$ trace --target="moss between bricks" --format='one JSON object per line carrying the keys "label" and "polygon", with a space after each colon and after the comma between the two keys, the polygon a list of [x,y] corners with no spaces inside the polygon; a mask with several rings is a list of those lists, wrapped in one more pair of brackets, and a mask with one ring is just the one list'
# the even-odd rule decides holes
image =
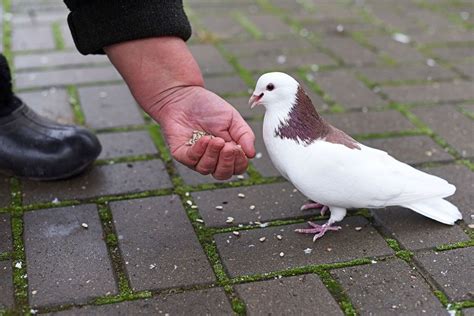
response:
{"label": "moss between bricks", "polygon": [[85,123],[85,117],[80,104],[79,98],[79,94],[76,86],[72,85],[68,85],[67,87],[67,91],[69,98],[69,102],[73,110],[73,111],[75,118],[75,122],[80,125],[84,125]]}
{"label": "moss between bricks", "polygon": [[56,22],[52,23],[52,31],[56,50],[64,50],[65,46],[64,39],[62,35],[60,23],[59,22]]}

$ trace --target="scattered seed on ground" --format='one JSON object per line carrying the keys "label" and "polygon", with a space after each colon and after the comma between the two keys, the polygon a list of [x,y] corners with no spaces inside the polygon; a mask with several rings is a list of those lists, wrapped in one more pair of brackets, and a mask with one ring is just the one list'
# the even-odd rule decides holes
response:
{"label": "scattered seed on ground", "polygon": [[227,217],[226,222],[227,223],[233,223],[234,219],[233,217]]}
{"label": "scattered seed on ground", "polygon": [[219,205],[218,205],[214,208],[218,210],[223,210],[223,206]]}
{"label": "scattered seed on ground", "polygon": [[276,235],[276,237],[278,240],[282,240],[283,237],[280,235]]}
{"label": "scattered seed on ground", "polygon": [[238,236],[240,236],[240,233],[237,231],[233,231],[233,233],[232,231],[233,235]]}
{"label": "scattered seed on ground", "polygon": [[241,193],[239,193],[238,196],[240,198],[245,198],[245,194]]}
{"label": "scattered seed on ground", "polygon": [[256,208],[255,205],[250,205],[249,209],[252,210],[254,210]]}
{"label": "scattered seed on ground", "polygon": [[285,255],[284,252],[280,252],[279,256],[282,257]]}
{"label": "scattered seed on ground", "polygon": [[260,242],[264,242],[266,239],[266,237],[263,237],[259,238],[259,240]]}
{"label": "scattered seed on ground", "polygon": [[86,229],[88,228],[88,224],[86,223],[82,223],[81,226]]}
{"label": "scattered seed on ground", "polygon": [[304,248],[304,253],[307,254],[311,254],[312,250],[311,248],[306,248],[305,250]]}
{"label": "scattered seed on ground", "polygon": [[358,227],[360,226],[356,227],[355,228],[356,231],[361,231],[362,229],[362,227]]}
{"label": "scattered seed on ground", "polygon": [[204,223],[204,220],[203,220],[199,218],[198,219],[197,217],[196,222],[203,223]]}

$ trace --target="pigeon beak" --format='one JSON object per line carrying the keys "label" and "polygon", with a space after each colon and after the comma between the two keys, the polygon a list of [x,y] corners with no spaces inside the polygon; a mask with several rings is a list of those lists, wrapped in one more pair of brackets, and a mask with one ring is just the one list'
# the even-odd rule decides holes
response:
{"label": "pigeon beak", "polygon": [[249,104],[252,110],[256,105],[260,104],[258,103],[263,96],[265,94],[261,93],[260,95],[256,95],[254,94],[250,97],[249,102]]}

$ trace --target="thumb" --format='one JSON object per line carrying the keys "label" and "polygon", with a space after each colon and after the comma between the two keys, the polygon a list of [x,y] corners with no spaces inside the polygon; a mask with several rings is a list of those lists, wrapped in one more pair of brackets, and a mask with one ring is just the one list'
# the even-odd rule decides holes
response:
{"label": "thumb", "polygon": [[235,142],[240,145],[242,149],[248,158],[253,158],[256,154],[254,143],[255,143],[255,135],[250,127],[241,116],[238,112],[235,112],[229,130],[230,135]]}

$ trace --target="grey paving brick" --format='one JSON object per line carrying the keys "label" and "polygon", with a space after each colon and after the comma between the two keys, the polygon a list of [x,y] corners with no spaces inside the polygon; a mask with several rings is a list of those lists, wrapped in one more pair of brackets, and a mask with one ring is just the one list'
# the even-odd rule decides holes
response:
{"label": "grey paving brick", "polygon": [[232,315],[232,308],[225,294],[224,290],[220,288],[213,288],[211,289],[193,291],[182,293],[156,296],[150,299],[129,301],[116,304],[111,304],[99,306],[88,306],[81,308],[74,308],[70,310],[61,312],[53,313],[55,315],[64,315],[79,316],[83,315],[112,316],[145,315],[155,315],[159,314],[168,315]]}
{"label": "grey paving brick", "polygon": [[289,25],[285,24],[282,20],[277,17],[273,15],[250,15],[246,17],[257,27],[258,31],[259,30],[263,33],[266,38],[274,38],[292,34],[293,33]]}
{"label": "grey paving brick", "polygon": [[189,47],[191,52],[198,63],[202,72],[204,75],[224,73],[232,73],[233,69],[215,47],[211,45],[199,44],[201,45],[190,45]]}
{"label": "grey paving brick", "polygon": [[251,162],[252,164],[263,177],[276,177],[281,176],[278,170],[274,166],[266,149],[263,139],[262,122],[249,122],[249,126],[250,125],[254,133],[256,138],[255,143],[256,152],[256,156]]}
{"label": "grey paving brick", "polygon": [[249,89],[241,78],[235,75],[233,76],[206,77],[205,78],[205,87],[209,90],[219,95],[233,94],[240,93],[244,93],[242,92],[248,93]]}
{"label": "grey paving brick", "polygon": [[34,54],[22,55],[15,56],[14,61],[16,71],[25,69],[44,68],[66,66],[68,67],[81,65],[102,64],[108,64],[109,62],[105,56],[99,55],[92,55],[84,56],[75,51],[67,51],[63,52],[39,53]]}
{"label": "grey paving brick", "polygon": [[367,32],[373,30],[374,26],[370,24],[364,23],[361,19],[355,18],[350,18],[352,19],[343,21],[340,19],[314,20],[310,20],[302,21],[303,27],[311,32],[316,34],[320,38],[326,37],[345,38],[350,38],[352,33],[357,32]]}
{"label": "grey paving brick", "polygon": [[472,262],[474,262],[474,253],[472,248],[464,248],[441,252],[429,252],[416,254],[415,258],[438,284],[447,295],[451,301],[474,300],[474,286],[472,282],[474,275],[474,269],[472,269]]}
{"label": "grey paving brick", "polygon": [[320,73],[316,73],[314,77],[316,82],[324,91],[327,94],[335,101],[339,104],[348,109],[376,107],[381,106],[387,103],[378,96],[378,95],[365,86],[362,82],[358,80],[350,73],[343,71],[333,71],[335,72]]}
{"label": "grey paving brick", "polygon": [[12,308],[14,305],[14,290],[13,285],[12,266],[12,262],[8,260],[6,261],[0,261],[0,293],[3,293],[0,296],[0,310],[6,308]]}
{"label": "grey paving brick", "polygon": [[23,199],[24,203],[29,204],[41,202],[50,202],[55,199],[64,200],[92,198],[105,195],[133,193],[143,191],[167,188],[171,187],[171,183],[167,174],[164,164],[159,160],[152,160],[150,161],[134,162],[97,166],[85,174],[69,180],[63,181],[43,183],[39,182],[27,181],[23,181]]}
{"label": "grey paving brick", "polygon": [[52,28],[49,26],[24,26],[20,27],[13,28],[12,35],[12,50],[14,51],[37,50],[54,49],[55,47]]}
{"label": "grey paving brick", "polygon": [[12,243],[11,226],[10,215],[6,214],[0,214],[0,253],[5,252],[11,251],[12,249]]}
{"label": "grey paving brick", "polygon": [[451,46],[432,48],[431,51],[434,56],[448,61],[468,59],[472,59],[473,55],[473,47],[470,45],[466,45],[464,46]]}
{"label": "grey paving brick", "polygon": [[336,63],[332,58],[327,55],[317,51],[314,49],[313,51],[293,52],[286,54],[278,54],[276,51],[268,55],[256,55],[249,57],[245,57],[239,58],[239,63],[246,68],[252,71],[275,71],[280,70],[295,69],[303,67],[309,67],[315,65],[322,65],[326,66],[331,65],[335,65]]}
{"label": "grey paving brick", "polygon": [[205,27],[207,31],[212,33],[216,37],[223,40],[230,39],[248,39],[251,37],[240,24],[229,15],[207,15],[199,17],[201,24]]}
{"label": "grey paving brick", "polygon": [[404,262],[398,259],[395,259],[368,265],[358,266],[334,270],[331,272],[339,281],[355,307],[361,315],[445,315],[446,311],[441,304],[432,293],[428,285],[424,282],[423,277],[413,270]]}
{"label": "grey paving brick", "polygon": [[[279,219],[284,219],[319,214],[319,210],[300,211],[300,207],[308,200],[289,183],[283,183],[270,184],[236,188],[230,188],[208,191],[203,191],[192,193],[192,196],[207,226],[218,227],[230,226],[226,221],[228,217],[234,217],[233,225],[238,224],[246,224],[257,221],[264,222]],[[239,193],[245,194],[244,199],[238,196]],[[216,206],[223,206],[222,210],[216,209]]]}
{"label": "grey paving brick", "polygon": [[0,207],[5,207],[9,205],[10,203],[10,194],[9,179],[5,177],[0,175]]}
{"label": "grey paving brick", "polygon": [[460,81],[453,82],[449,82],[435,83],[427,85],[415,85],[391,87],[383,87],[382,89],[388,96],[391,100],[404,103],[420,103],[447,102],[469,100],[474,99],[474,91],[472,82]]}
{"label": "grey paving brick", "polygon": [[470,308],[466,309],[463,309],[462,311],[462,315],[467,316],[473,316],[474,314],[474,308]]}
{"label": "grey paving brick", "polygon": [[331,124],[351,135],[364,134],[374,134],[388,132],[395,132],[397,131],[412,130],[416,128],[407,119],[397,111],[391,110],[386,111],[376,112],[355,112],[340,114],[329,114],[323,115]]}
{"label": "grey paving brick", "polygon": [[[29,301],[32,306],[44,306],[71,303],[83,303],[94,297],[109,294],[115,294],[117,290],[111,264],[103,237],[103,233],[96,205],[81,205],[70,207],[38,210],[24,214],[24,234],[29,289]],[[83,222],[87,224],[88,228],[82,227]]]}
{"label": "grey paving brick", "polygon": [[447,161],[453,159],[453,157],[440,147],[430,138],[426,136],[409,136],[407,137],[400,137],[377,139],[371,139],[362,141],[363,144],[386,151],[387,152],[394,157],[399,160],[409,164],[417,164],[425,162]]}
{"label": "grey paving brick", "polygon": [[419,107],[414,109],[413,112],[419,117],[437,134],[445,140],[460,153],[462,157],[474,157],[474,144],[473,140],[474,132],[474,125],[473,121],[458,111],[455,106],[437,106],[435,107]]}
{"label": "grey paving brick", "polygon": [[114,202],[110,204],[119,240],[119,245],[123,255],[127,272],[134,290],[160,289],[193,285],[214,282],[215,278],[209,263],[195,235],[178,196],[167,196],[165,197],[154,197],[138,200],[133,200]]}
{"label": "grey paving brick", "polygon": [[316,310],[319,315],[344,315],[334,299],[317,276],[313,274],[304,275],[272,280],[248,283],[235,286],[237,294],[241,297],[246,305],[246,310],[248,315],[295,315],[314,314]]}
{"label": "grey paving brick", "polygon": [[108,159],[149,154],[157,154],[158,152],[151,138],[147,131],[132,131],[130,132],[109,133],[99,134],[98,137],[102,145],[102,151],[98,159]]}
{"label": "grey paving brick", "polygon": [[61,89],[51,88],[51,89],[40,91],[19,93],[18,96],[31,108],[37,113],[54,121],[64,124],[70,124],[74,123],[74,114],[71,106],[69,102],[69,97],[65,89]]}
{"label": "grey paving brick", "polygon": [[60,27],[61,33],[64,43],[65,48],[72,49],[76,49],[76,47],[73,39],[68,25],[67,26],[67,22],[63,22]]}
{"label": "grey paving brick", "polygon": [[323,46],[331,50],[335,55],[339,57],[343,60],[345,64],[352,65],[360,66],[366,64],[373,64],[377,62],[378,58],[376,54],[366,48],[361,46],[356,42],[350,38],[330,37],[323,40],[322,43]]}
{"label": "grey paving brick", "polygon": [[466,76],[471,77],[469,78],[474,79],[474,62],[466,62],[464,63],[456,63],[455,66],[456,69]]}
{"label": "grey paving brick", "polygon": [[[330,232],[314,243],[311,235],[295,233],[293,229],[307,227],[305,223],[276,227],[241,231],[239,238],[231,233],[223,233],[214,236],[217,246],[225,267],[231,276],[257,274],[299,267],[307,265],[321,264],[339,262],[352,260],[357,258],[391,254],[393,252],[387,245],[383,238],[370,225],[366,219],[359,217],[346,217],[341,223],[343,230],[336,232]],[[304,250],[308,248],[312,249],[311,254],[305,254]],[[282,236],[282,241],[275,238],[278,234]],[[262,237],[267,237],[263,243],[258,240]],[[362,227],[361,231],[356,231],[354,227]],[[284,256],[279,256],[282,251]]]}
{"label": "grey paving brick", "polygon": [[16,86],[18,89],[37,88],[43,88],[53,86],[61,86],[94,82],[100,82],[121,81],[121,78],[118,72],[111,66],[104,67],[94,67],[70,69],[66,69],[42,71],[36,71],[17,73],[15,77]]}
{"label": "grey paving brick", "polygon": [[87,87],[79,88],[79,95],[81,104],[86,120],[86,124],[91,127],[98,128],[106,128],[133,125],[138,125],[144,123],[143,117],[136,104],[135,100],[126,86],[122,85],[114,85]]}
{"label": "grey paving brick", "polygon": [[376,47],[379,51],[386,54],[399,63],[412,62],[416,61],[423,62],[426,60],[426,57],[411,46],[398,42],[394,40],[388,35],[376,35],[374,36],[369,36],[368,39],[369,43]]}
{"label": "grey paving brick", "polygon": [[458,207],[462,214],[465,222],[469,224],[474,222],[474,173],[464,166],[456,164],[442,166],[431,168],[427,168],[426,171],[432,174],[436,175],[445,179],[449,182],[455,185],[457,189],[455,194],[447,199]]}
{"label": "grey paving brick", "polygon": [[361,73],[370,80],[374,82],[381,83],[395,81],[406,81],[413,80],[426,81],[450,79],[458,77],[453,71],[438,65],[431,67],[425,64],[412,64],[410,65],[402,65],[388,68],[376,67],[365,68],[359,69],[360,73]]}
{"label": "grey paving brick", "polygon": [[459,225],[450,226],[437,222],[406,208],[398,207],[389,207],[389,208],[372,211],[375,217],[376,222],[384,227],[393,237],[399,241],[402,246],[408,249],[415,250],[434,247],[439,245],[469,240],[469,238],[463,231]]}
{"label": "grey paving brick", "polygon": [[[219,183],[224,183],[241,181],[238,176],[233,176],[227,180],[218,180],[212,177],[212,175],[203,175],[177,162],[174,164],[179,174],[183,179],[186,184],[195,186],[200,184]],[[244,174],[243,177],[248,178],[247,174]]]}
{"label": "grey paving brick", "polygon": [[232,42],[221,44],[225,49],[240,60],[243,57],[253,57],[261,55],[264,56],[270,56],[289,55],[296,52],[314,51],[315,49],[310,42],[299,37],[294,37],[290,38],[269,40],[258,40],[246,41],[245,45],[237,42]]}
{"label": "grey paving brick", "polygon": [[46,25],[50,24],[54,22],[61,22],[67,19],[67,13],[63,11],[56,11],[46,12],[36,11],[32,11],[30,14],[26,13],[18,13],[14,14],[11,20],[12,25],[15,27],[27,26]]}
{"label": "grey paving brick", "polygon": [[228,102],[236,108],[243,118],[263,118],[264,112],[264,108],[263,106],[255,107],[254,109],[250,109],[250,107],[248,104],[249,99],[250,95],[249,96],[237,97],[227,97],[225,98],[227,102]]}

